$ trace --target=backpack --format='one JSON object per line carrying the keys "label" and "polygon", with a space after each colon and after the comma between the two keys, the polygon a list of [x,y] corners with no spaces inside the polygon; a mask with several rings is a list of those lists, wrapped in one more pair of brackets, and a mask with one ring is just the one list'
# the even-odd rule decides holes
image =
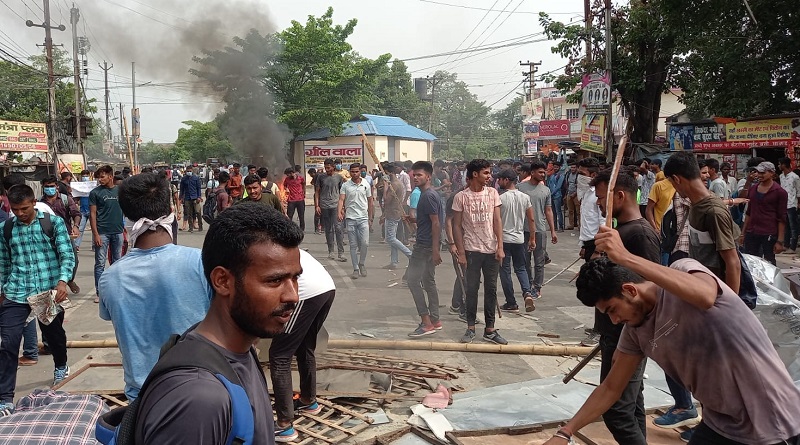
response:
{"label": "backpack", "polygon": [[267,182],[266,186],[262,187],[262,193],[264,193],[273,194],[272,189],[272,188],[274,184],[272,181],[267,181]]}
{"label": "backpack", "polygon": [[218,193],[215,188],[215,191],[211,191],[208,195],[202,209],[202,218],[206,223],[211,224],[216,215],[217,209],[217,201],[216,196]]}
{"label": "backpack", "polygon": [[[39,222],[43,232],[48,238],[55,251],[57,252],[54,229],[51,218],[51,214],[47,212],[43,212],[44,217],[39,220]],[[3,234],[9,254],[10,255],[11,248],[10,243],[12,236],[13,228],[16,217],[12,217],[6,220],[6,223],[3,228]]]}
{"label": "backpack", "polygon": [[[95,437],[99,443],[106,445],[142,445],[142,437],[136,437],[136,432],[140,407],[140,403],[152,382],[165,373],[179,368],[200,368],[211,372],[227,389],[231,402],[231,426],[225,445],[247,445],[252,443],[254,435],[254,418],[249,399],[238,376],[224,356],[213,346],[201,340],[185,339],[186,334],[179,336],[174,333],[162,347],[159,360],[149,374],[134,402],[125,407],[118,407],[104,414],[98,418],[95,429]],[[259,361],[252,347],[250,352],[254,360]]]}

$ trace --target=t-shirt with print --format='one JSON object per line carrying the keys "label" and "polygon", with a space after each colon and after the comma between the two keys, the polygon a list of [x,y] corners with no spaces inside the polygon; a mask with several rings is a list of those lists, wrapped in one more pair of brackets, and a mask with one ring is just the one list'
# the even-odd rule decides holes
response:
{"label": "t-shirt with print", "polygon": [[457,194],[453,202],[453,211],[462,213],[462,223],[464,250],[488,254],[495,254],[499,244],[494,232],[493,217],[495,208],[501,205],[500,197],[496,189],[485,186],[481,192],[475,192],[468,188],[463,190]]}
{"label": "t-shirt with print", "polygon": [[118,187],[109,188],[102,186],[98,186],[91,191],[89,195],[89,202],[90,206],[96,206],[97,232],[102,235],[109,235],[122,233],[124,228],[123,219],[123,214],[118,201]]}
{"label": "t-shirt with print", "polygon": [[646,174],[640,174],[639,178],[641,182],[640,185],[640,192],[639,205],[646,205],[649,198],[650,190],[655,183],[655,174],[651,171],[647,171]]}
{"label": "t-shirt with print", "polygon": [[673,198],[676,192],[671,182],[667,180],[656,182],[651,189],[648,199],[654,202],[654,218],[656,225],[656,230],[660,230],[661,225],[664,215],[670,207]]}
{"label": "t-shirt with print", "polygon": [[725,182],[721,177],[718,177],[709,183],[709,190],[717,196],[722,199],[726,199],[730,198],[729,189],[728,191],[728,186]]}
{"label": "t-shirt with print", "polygon": [[416,210],[416,222],[417,226],[416,239],[416,244],[427,247],[432,246],[432,223],[430,215],[438,215],[440,230],[444,225],[444,209],[439,195],[431,186],[428,189],[420,193]]}
{"label": "t-shirt with print", "polygon": [[383,214],[386,219],[393,220],[400,220],[403,214],[402,203],[401,201],[405,193],[402,182],[398,179],[396,175],[391,175],[390,180],[385,183],[390,186],[384,188],[384,205]]}
{"label": "t-shirt with print", "polygon": [[[224,444],[231,428],[231,406],[229,393],[223,384],[210,371],[199,369],[176,369],[165,374],[153,381],[147,393],[140,402],[140,415],[135,434],[149,444]],[[240,354],[229,351],[213,343],[195,332],[189,332],[185,341],[203,341],[215,347],[228,361],[239,378],[248,397],[253,413],[254,424],[253,445],[263,445],[274,444],[274,420],[267,384],[262,370],[250,352]]]}
{"label": "t-shirt with print", "polygon": [[[528,195],[531,201],[534,213],[536,232],[541,233],[545,233],[549,231],[549,226],[546,215],[546,209],[552,207],[552,198],[550,190],[544,182],[534,185],[529,181],[521,182],[517,187],[518,190]],[[530,231],[528,225],[524,225],[524,232]]]}
{"label": "t-shirt with print", "polygon": [[707,267],[718,277],[725,279],[724,263],[718,252],[737,248],[735,241],[740,233],[738,226],[734,224],[729,210],[716,195],[710,194],[699,201],[691,205],[688,218],[690,247],[689,256]]}
{"label": "t-shirt with print", "polygon": [[[616,229],[626,250],[635,255],[645,260],[660,264],[660,247],[658,235],[650,224],[643,218],[639,218],[634,220],[616,225]],[[614,325],[609,316],[595,309],[595,329],[602,335],[610,337],[614,339],[618,339],[622,331],[623,325]]]}
{"label": "t-shirt with print", "polygon": [[345,219],[361,220],[368,219],[368,203],[372,196],[371,188],[363,179],[357,183],[353,180],[348,181],[343,184],[340,191],[340,195],[345,197],[344,199]]}
{"label": "t-shirt with print", "polygon": [[524,227],[527,226],[527,210],[532,208],[531,200],[528,195],[515,189],[513,190],[508,190],[500,196],[501,205],[501,216],[503,224],[503,243],[520,244],[524,243]]}
{"label": "t-shirt with print", "polygon": [[133,248],[101,276],[98,285],[100,300],[99,314],[102,319],[112,321],[122,357],[125,385],[125,393],[129,400],[136,398],[143,383],[158,359],[161,346],[173,334],[182,333],[203,319],[208,310],[213,293],[205,277],[200,249],[170,244],[150,249]]}
{"label": "t-shirt with print", "polygon": [[[705,311],[660,288],[655,305],[641,327],[625,326],[618,345],[620,351],[627,354],[645,356],[653,360],[674,380],[693,394],[703,404],[703,422],[714,431],[730,440],[746,444],[774,444],[799,434],[800,390],[794,384],[759,319],[719,277],[715,277],[718,287],[718,294],[713,306]],[[682,259],[672,264],[671,268],[684,272],[713,274],[698,261],[691,259]]]}
{"label": "t-shirt with print", "polygon": [[316,190],[319,190],[319,200],[318,204],[320,208],[325,209],[337,208],[341,186],[343,182],[343,177],[337,174],[329,175],[325,173],[317,176]]}

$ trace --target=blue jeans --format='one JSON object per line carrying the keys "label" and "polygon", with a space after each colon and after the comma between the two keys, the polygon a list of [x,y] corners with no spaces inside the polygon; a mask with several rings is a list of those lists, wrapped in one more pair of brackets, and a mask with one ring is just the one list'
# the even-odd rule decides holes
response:
{"label": "blue jeans", "polygon": [[[94,246],[95,257],[94,276],[96,290],[100,279],[100,278],[105,268],[106,259],[112,264],[121,258],[123,240],[123,236],[122,232],[117,234],[109,234],[105,235],[101,234],[100,237],[102,242],[102,246]],[[108,258],[109,247],[111,251],[111,258]]]}
{"label": "blue jeans", "polygon": [[692,399],[691,393],[679,384],[673,380],[670,376],[665,374],[666,382],[675,402],[674,406],[678,409],[689,409],[694,407]]}
{"label": "blue jeans", "polygon": [[390,262],[393,264],[399,264],[398,252],[402,252],[408,259],[412,254],[411,250],[400,241],[397,238],[397,233],[398,227],[402,220],[396,220],[385,218],[386,237],[385,238],[386,242],[390,247]]}
{"label": "blue jeans", "polygon": [[506,301],[509,305],[516,305],[514,293],[514,287],[511,275],[511,264],[513,259],[514,272],[520,284],[523,295],[530,292],[530,278],[526,269],[525,255],[527,250],[527,244],[504,243],[503,246],[505,256],[503,260],[500,272],[500,279]]}
{"label": "blue jeans", "polygon": [[359,265],[364,266],[368,254],[369,238],[369,219],[361,219],[357,220],[348,218],[345,221],[348,237],[352,264],[354,270],[359,270]]}
{"label": "blue jeans", "polygon": [[23,356],[32,360],[38,360],[39,355],[38,342],[38,334],[36,326],[36,320],[33,320],[23,327],[23,350],[22,354]]}
{"label": "blue jeans", "polygon": [[86,214],[82,213],[81,216],[81,220],[79,226],[79,234],[77,238],[73,241],[73,245],[78,248],[80,247],[86,226],[89,221],[89,215],[87,212]]}
{"label": "blue jeans", "polygon": [[560,230],[564,229],[564,224],[563,201],[563,196],[558,196],[552,197],[552,206],[554,214],[555,223],[556,229]]}

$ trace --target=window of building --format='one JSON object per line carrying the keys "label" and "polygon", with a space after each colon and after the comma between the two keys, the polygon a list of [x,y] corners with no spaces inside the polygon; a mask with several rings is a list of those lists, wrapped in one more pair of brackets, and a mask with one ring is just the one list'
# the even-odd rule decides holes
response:
{"label": "window of building", "polygon": [[566,110],[567,119],[578,119],[579,115],[579,109],[575,108],[571,108]]}

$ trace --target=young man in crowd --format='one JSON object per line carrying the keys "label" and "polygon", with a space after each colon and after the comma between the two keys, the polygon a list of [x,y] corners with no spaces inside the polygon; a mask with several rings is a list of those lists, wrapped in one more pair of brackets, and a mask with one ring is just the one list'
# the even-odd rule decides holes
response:
{"label": "young man in crowd", "polygon": [[441,249],[441,236],[445,215],[443,204],[439,195],[432,186],[433,165],[426,161],[418,161],[411,166],[415,186],[421,191],[414,217],[409,219],[416,224],[416,239],[410,259],[407,275],[409,289],[412,295],[421,322],[417,329],[410,333],[409,337],[418,337],[434,333],[442,328],[442,324],[439,318],[439,298],[435,280],[435,269],[442,261],[440,253]]}
{"label": "young man in crowd", "polygon": [[[81,214],[79,209],[70,195],[62,194],[59,190],[55,176],[51,175],[41,181],[43,193],[40,202],[47,204],[52,209],[53,213],[64,221],[71,238],[76,237],[81,221]],[[74,294],[80,293],[80,288],[74,280],[77,272],[78,262],[77,254],[75,257],[75,267],[71,278],[67,284],[71,292]]]}
{"label": "young man in crowd", "polygon": [[228,185],[230,180],[230,176],[228,172],[221,171],[218,176],[219,184],[217,188],[212,191],[217,202],[216,207],[217,215],[232,205],[232,200],[228,192]]}
{"label": "young man in crowd", "polygon": [[[800,426],[797,422],[797,414],[800,410],[800,390],[796,387],[758,318],[742,303],[737,293],[700,263],[692,259],[679,260],[669,268],[642,259],[626,250],[616,231],[603,227],[596,239],[597,246],[609,256],[583,265],[577,281],[577,296],[584,305],[593,306],[624,327],[609,375],[592,393],[577,413],[546,445],[565,445],[580,430],[619,399],[631,378],[640,369],[644,356],[653,359],[670,376],[692,390],[703,406],[703,419],[689,441],[689,445],[800,444]],[[669,160],[664,173],[669,176]]]}
{"label": "young man in crowd", "polygon": [[[308,174],[311,179],[310,184],[312,189],[316,191],[317,183],[319,174],[316,168],[308,168]],[[314,226],[315,234],[319,235],[323,233],[324,229],[322,228],[321,217],[315,210],[314,213]]]}
{"label": "young man in crowd", "polygon": [[347,230],[350,247],[350,252],[353,269],[352,280],[367,276],[365,263],[368,255],[369,237],[369,229],[372,224],[374,216],[372,189],[360,176],[360,164],[354,162],[350,167],[351,179],[341,186],[337,207],[338,211],[338,220],[344,224]]}
{"label": "young man in crowd", "polygon": [[284,183],[284,188],[288,193],[287,214],[290,220],[293,220],[295,212],[297,212],[299,225],[302,231],[305,231],[305,177],[301,171],[296,171],[291,168],[287,168],[284,172],[285,176]]}
{"label": "young man in crowd", "polygon": [[184,214],[189,226],[188,231],[193,232],[196,220],[199,231],[203,231],[202,206],[202,186],[200,178],[193,169],[187,168],[184,176],[181,181],[180,185],[179,200],[183,208]]}
{"label": "young man in crowd", "polygon": [[798,219],[798,202],[800,199],[800,177],[791,170],[791,159],[787,158],[782,158],[779,162],[779,166],[781,171],[780,178],[780,184],[787,194],[787,227],[785,231],[784,242],[784,246],[790,253],[794,253],[797,248],[798,240],[798,235],[800,232],[800,219]]}
{"label": "young man in crowd", "polygon": [[581,206],[577,191],[577,181],[579,176],[578,169],[578,163],[572,162],[569,166],[569,172],[566,177],[567,189],[566,199],[567,209],[567,215],[566,230],[572,230],[580,224],[580,206]]}
{"label": "young man in crowd", "polygon": [[763,258],[772,264],[776,264],[775,254],[783,252],[788,203],[788,194],[775,180],[775,166],[770,162],[762,162],[756,168],[759,180],[758,184],[752,186],[749,192],[750,200],[745,215],[740,242],[744,247],[746,253],[752,255]]}
{"label": "young man in crowd", "polygon": [[466,267],[466,301],[467,330],[460,340],[463,343],[471,343],[476,335],[475,330],[478,300],[478,294],[482,273],[484,285],[484,314],[486,322],[483,337],[484,341],[500,344],[507,344],[507,340],[500,336],[494,326],[497,301],[497,280],[500,264],[504,257],[502,245],[502,222],[500,212],[501,201],[496,189],[487,186],[492,179],[490,162],[482,159],[474,159],[467,166],[467,176],[469,180],[469,186],[457,194],[453,203],[453,228],[459,264]]}
{"label": "young man in crowd", "polygon": [[235,162],[230,172],[230,179],[228,183],[228,192],[231,199],[232,203],[235,203],[242,199],[244,191],[243,178],[240,172],[241,164]]}
{"label": "young man in crowd", "polygon": [[[78,230],[78,235],[73,242],[76,248],[76,252],[79,252],[86,226],[90,218],[89,200],[88,195],[83,197],[78,198],[79,204],[79,208],[81,215],[81,221]],[[88,182],[90,179],[90,173],[87,169],[80,172],[80,182]]]}
{"label": "young man in crowd", "polygon": [[[246,203],[234,206],[219,215],[209,229],[204,242],[202,255],[205,277],[214,290],[211,305],[204,319],[183,338],[182,342],[203,342],[225,357],[239,378],[253,411],[253,445],[274,444],[275,426],[267,383],[253,347],[258,338],[272,338],[284,331],[298,303],[298,279],[302,272],[299,246],[304,236],[298,227],[281,214],[263,205]],[[153,380],[146,392],[140,394],[140,414],[135,429],[136,436],[146,444],[191,443],[224,444],[232,428],[232,413],[229,393],[224,384],[207,370],[199,368],[178,368],[170,371]]]}
{"label": "young man in crowd", "polygon": [[[335,165],[333,159],[327,158],[324,162],[324,173],[318,174],[315,187],[315,212],[321,216],[321,222],[324,228],[328,252],[328,258],[332,260],[338,258],[338,261],[343,262],[347,261],[344,255],[343,237],[342,232],[338,223],[338,206],[340,190],[343,182],[342,176],[335,174]],[[337,247],[338,257],[334,257],[334,241]]]}
{"label": "young man in crowd", "polygon": [[526,225],[524,244],[530,244],[530,237],[535,237],[533,254],[533,269],[531,265],[531,252],[526,252],[526,270],[532,281],[532,293],[535,300],[541,297],[541,290],[544,280],[544,271],[548,229],[551,236],[551,243],[556,244],[558,240],[555,228],[550,190],[545,183],[546,165],[540,161],[535,161],[530,164],[523,164],[522,169],[526,174],[528,166],[530,167],[530,179],[519,184],[517,189],[529,196],[536,221],[535,228],[535,233],[531,233]]}
{"label": "young man in crowd", "polygon": [[[642,216],[638,206],[637,193],[638,185],[630,170],[625,168],[619,172],[614,189],[609,191],[611,170],[600,171],[593,181],[598,205],[604,218],[609,211],[617,221],[616,229],[625,247],[642,262],[660,262],[659,236]],[[634,372],[630,374],[619,397],[603,414],[603,420],[616,441],[620,444],[631,445],[646,445],[646,416],[644,406],[643,386],[644,370],[646,363],[643,359]],[[615,353],[622,331],[622,325],[616,325],[607,312],[596,309],[594,331],[600,334],[601,367],[600,378],[601,383],[609,378]],[[607,198],[609,193],[613,193],[613,208],[607,208]],[[598,244],[595,236],[596,250],[603,252],[602,248]]]}
{"label": "young man in crowd", "polygon": [[708,170],[709,180],[709,191],[710,191],[721,199],[726,200],[731,198],[728,188],[728,184],[724,180],[720,174],[720,164],[716,159],[710,158],[705,160],[705,164]]}
{"label": "young man in crowd", "polygon": [[130,234],[131,251],[104,272],[99,282],[98,292],[101,297],[99,317],[112,322],[122,357],[126,396],[130,402],[138,397],[139,390],[158,359],[161,347],[173,333],[182,333],[203,319],[210,306],[212,292],[204,274],[200,249],[172,244],[175,214],[170,209],[170,184],[158,174],[145,173],[129,177],[119,185],[119,204],[123,213],[133,224]]}
{"label": "young man in crowd", "polygon": [[588,181],[588,187],[579,199],[581,220],[579,239],[581,246],[580,256],[588,261],[595,255],[595,249],[594,238],[599,228],[604,222],[597,201],[597,197],[595,193],[595,187],[590,183],[597,175],[599,171],[599,165],[596,158],[589,157],[579,161],[577,171],[580,176],[578,180],[582,183]]}
{"label": "young man in crowd", "polygon": [[550,190],[552,202],[552,208],[555,215],[556,231],[559,232],[563,232],[564,228],[564,224],[563,203],[564,203],[562,190],[565,182],[565,176],[561,170],[561,163],[557,162],[553,162],[553,172],[547,179],[547,185]]}
{"label": "young man in crowd", "polygon": [[383,268],[393,270],[397,268],[399,264],[399,253],[403,253],[406,258],[410,260],[412,254],[411,250],[397,239],[398,228],[401,224],[405,224],[402,218],[404,214],[402,200],[405,195],[405,190],[403,185],[395,173],[394,164],[389,163],[386,168],[387,172],[391,172],[385,178],[386,183],[383,191],[384,195],[383,199],[384,205],[383,212],[381,218],[385,227],[385,239],[390,248],[390,263]]}
{"label": "young man in crowd", "polygon": [[259,177],[255,175],[248,175],[244,180],[244,185],[248,196],[237,203],[252,202],[265,206],[273,208],[282,214],[284,214],[283,206],[277,195],[270,193],[266,193],[262,192],[263,188]]}
{"label": "young man in crowd", "polygon": [[[0,417],[11,415],[15,409],[14,401],[19,351],[25,323],[31,312],[27,297],[55,290],[55,303],[59,304],[67,299],[67,283],[71,278],[75,264],[75,256],[71,240],[63,219],[35,210],[36,197],[29,185],[19,184],[7,191],[7,198],[14,216],[0,225],[0,232],[6,233],[6,225],[11,225],[11,237],[7,241],[6,236],[0,236],[0,278],[2,282],[2,293],[0,297]],[[62,311],[48,324],[38,323],[47,340],[55,365],[53,385],[60,384],[70,373],[67,361],[66,334],[63,328],[64,312]],[[52,231],[53,239],[45,232],[42,222],[47,219]]]}
{"label": "young man in crowd", "polygon": [[638,168],[639,175],[637,179],[640,193],[639,198],[640,213],[643,218],[646,217],[646,210],[651,188],[656,182],[655,174],[650,170],[650,160],[646,158],[641,161]]}
{"label": "young man in crowd", "polygon": [[516,189],[517,173],[510,169],[504,169],[497,174],[497,181],[499,186],[504,192],[500,195],[501,207],[501,218],[503,226],[503,234],[502,238],[504,254],[500,272],[500,279],[506,301],[501,308],[506,311],[518,312],[519,308],[516,301],[511,273],[512,259],[515,274],[520,284],[524,304],[527,312],[535,310],[534,300],[530,286],[531,281],[526,269],[525,254],[535,249],[535,237],[530,237],[527,245],[524,241],[524,226],[528,226],[529,231],[535,232],[535,217],[530,199],[528,195]]}
{"label": "young man in crowd", "polygon": [[[105,268],[106,259],[111,265],[121,257],[123,244],[124,218],[118,202],[118,190],[114,182],[113,170],[109,164],[98,168],[94,175],[99,185],[89,193],[90,216],[94,247],[95,258],[94,273],[95,288],[97,291],[99,281]],[[94,301],[99,304],[99,295],[96,295]]]}
{"label": "young man in crowd", "polygon": [[665,176],[662,170],[662,164],[663,164],[661,159],[656,158],[651,161],[650,166],[650,170],[654,173],[655,177],[655,181],[658,182],[664,180]]}
{"label": "young man in crowd", "polygon": [[[275,440],[280,443],[295,441],[298,436],[293,425],[296,410],[305,414],[318,415],[323,408],[316,402],[316,366],[315,353],[318,333],[322,328],[335,298],[335,285],[333,279],[322,264],[306,251],[300,250],[300,262],[303,272],[297,282],[299,302],[283,332],[273,338],[269,351],[270,374],[273,385],[275,399],[276,423]],[[297,357],[297,365],[300,378],[300,398],[293,401],[292,364],[292,356]]]}
{"label": "young man in crowd", "polygon": [[731,175],[732,169],[730,163],[726,162],[723,162],[720,167],[721,174],[723,179],[727,185],[729,190],[729,196],[733,196],[733,194],[737,192],[737,180],[735,175]]}

